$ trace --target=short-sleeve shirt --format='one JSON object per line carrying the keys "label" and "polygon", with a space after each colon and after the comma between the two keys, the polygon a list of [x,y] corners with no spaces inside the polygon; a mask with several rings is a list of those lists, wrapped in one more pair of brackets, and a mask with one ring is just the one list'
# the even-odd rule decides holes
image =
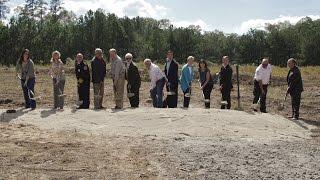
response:
{"label": "short-sleeve shirt", "polygon": [[272,66],[270,64],[266,67],[268,68],[263,68],[263,66],[261,65],[259,65],[255,72],[254,80],[255,78],[255,80],[260,81],[261,80],[263,85],[265,85],[269,84],[270,80],[270,78],[272,71]]}

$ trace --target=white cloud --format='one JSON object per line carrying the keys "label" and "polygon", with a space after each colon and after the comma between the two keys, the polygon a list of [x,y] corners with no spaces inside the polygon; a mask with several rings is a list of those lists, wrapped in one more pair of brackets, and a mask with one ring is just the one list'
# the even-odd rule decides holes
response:
{"label": "white cloud", "polygon": [[206,23],[206,22],[201,19],[197,19],[199,20],[191,21],[184,20],[182,21],[178,21],[174,20],[170,22],[176,27],[187,27],[191,25],[200,26],[203,32],[204,31],[209,31],[213,29]]}
{"label": "white cloud", "polygon": [[156,4],[152,4],[148,2],[146,1],[148,0],[65,0],[63,1],[63,5],[67,10],[71,10],[74,12],[78,15],[86,13],[90,9],[94,11],[100,8],[105,10],[107,12],[111,13],[115,13],[116,15],[121,17],[126,16],[132,17],[135,16],[150,17],[158,19],[164,18],[166,15],[167,8],[163,6]]}
{"label": "white cloud", "polygon": [[[290,22],[291,24],[295,24],[300,20],[303,18],[308,17],[306,16],[286,16],[280,15],[278,18],[266,20],[267,19],[253,19],[243,22],[240,27],[236,27],[235,30],[236,33],[241,34],[248,32],[250,29],[254,29],[265,30],[266,25],[269,24],[277,24],[281,22]],[[314,20],[319,19],[320,19],[320,15],[311,15],[307,16]]]}
{"label": "white cloud", "polygon": [[[67,10],[71,10],[78,15],[86,13],[89,9],[93,10],[97,10],[99,8],[103,9],[107,12],[114,13],[120,17],[126,16],[131,17],[138,16],[145,17],[149,17],[157,19],[168,19],[167,14],[167,7],[157,4],[153,4],[145,0],[64,0],[63,5]],[[193,21],[189,21],[185,20],[181,21],[177,21],[173,18],[169,18],[171,23],[176,27],[187,27],[191,25],[196,25],[200,26],[203,31],[207,31],[212,30],[208,24],[200,19]]]}

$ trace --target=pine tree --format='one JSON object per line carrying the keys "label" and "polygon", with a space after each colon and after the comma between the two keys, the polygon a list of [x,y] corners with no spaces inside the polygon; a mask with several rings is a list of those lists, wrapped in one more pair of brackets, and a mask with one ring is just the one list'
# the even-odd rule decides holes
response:
{"label": "pine tree", "polygon": [[55,16],[59,15],[59,14],[63,9],[61,0],[51,0],[50,3],[50,13]]}

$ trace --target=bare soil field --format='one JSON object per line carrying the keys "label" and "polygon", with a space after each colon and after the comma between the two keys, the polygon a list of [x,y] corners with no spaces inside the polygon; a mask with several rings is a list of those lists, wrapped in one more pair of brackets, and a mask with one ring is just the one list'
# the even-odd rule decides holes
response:
{"label": "bare soil field", "polygon": [[0,140],[2,145],[0,149],[0,177],[4,179],[145,179],[304,179],[320,179],[320,155],[319,142],[314,138],[320,134],[313,125],[302,122],[294,122],[276,115],[264,114],[250,114],[245,112],[213,110],[207,110],[200,108],[189,110],[179,108],[173,110],[165,109],[161,111],[151,108],[142,108],[138,109],[127,109],[120,111],[111,110],[93,111],[67,109],[61,113],[48,109],[38,109],[34,111],[20,110],[15,114],[6,114],[2,111]]}
{"label": "bare soil field", "polygon": [[[187,109],[180,108],[174,109],[153,109],[150,104],[148,82],[143,81],[141,89],[141,108],[131,110],[127,99],[125,99],[125,110],[117,111],[110,108],[114,107],[111,81],[107,78],[105,86],[106,96],[104,100],[105,109],[100,111],[88,110],[76,111],[75,106],[77,97],[76,88],[76,82],[72,68],[68,69],[68,73],[66,85],[66,107],[64,111],[58,111],[52,110],[52,84],[47,73],[47,67],[39,67],[37,76],[36,94],[42,98],[38,100],[38,109],[31,111],[23,109],[23,99],[20,85],[12,68],[1,68],[0,73],[1,86],[0,96],[0,179],[320,179],[320,99],[320,78],[317,77],[320,72],[319,67],[310,67],[302,68],[305,88],[303,95],[301,110],[301,121],[292,121],[285,118],[292,111],[288,100],[283,111],[278,111],[277,107],[283,98],[286,87],[285,79],[286,69],[279,68],[274,71],[273,81],[268,93],[268,114],[253,113],[250,108],[252,99],[252,72],[254,67],[247,66],[240,69],[241,85],[241,104],[244,111],[232,111],[214,109],[219,108],[220,96],[218,89],[213,91],[212,98],[213,109],[204,109],[199,88],[195,81],[191,101],[191,107]],[[232,91],[233,109],[237,109],[236,92]],[[7,114],[6,109],[17,109],[17,114]],[[182,106],[182,92],[179,101]],[[145,74],[141,68],[144,81]],[[213,72],[218,70],[214,67]]]}

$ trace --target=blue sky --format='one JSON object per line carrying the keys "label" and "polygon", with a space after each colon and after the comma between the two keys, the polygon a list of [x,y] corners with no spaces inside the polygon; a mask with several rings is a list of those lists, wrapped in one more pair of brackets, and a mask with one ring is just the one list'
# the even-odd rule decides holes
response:
{"label": "blue sky", "polygon": [[[65,8],[73,11],[78,15],[85,13],[87,10],[92,9],[103,8],[107,12],[114,13],[121,17],[126,15],[130,17],[139,15],[159,19],[167,18],[176,26],[180,26],[185,27],[191,24],[200,25],[203,30],[213,30],[217,29],[229,33],[237,33],[241,34],[246,32],[251,28],[263,29],[266,23],[274,23],[286,21],[289,21],[293,24],[303,17],[309,16],[313,19],[320,19],[320,0],[246,0],[63,0]],[[9,4],[12,9],[18,5],[20,5],[25,1],[21,0],[11,0],[10,4]]]}

